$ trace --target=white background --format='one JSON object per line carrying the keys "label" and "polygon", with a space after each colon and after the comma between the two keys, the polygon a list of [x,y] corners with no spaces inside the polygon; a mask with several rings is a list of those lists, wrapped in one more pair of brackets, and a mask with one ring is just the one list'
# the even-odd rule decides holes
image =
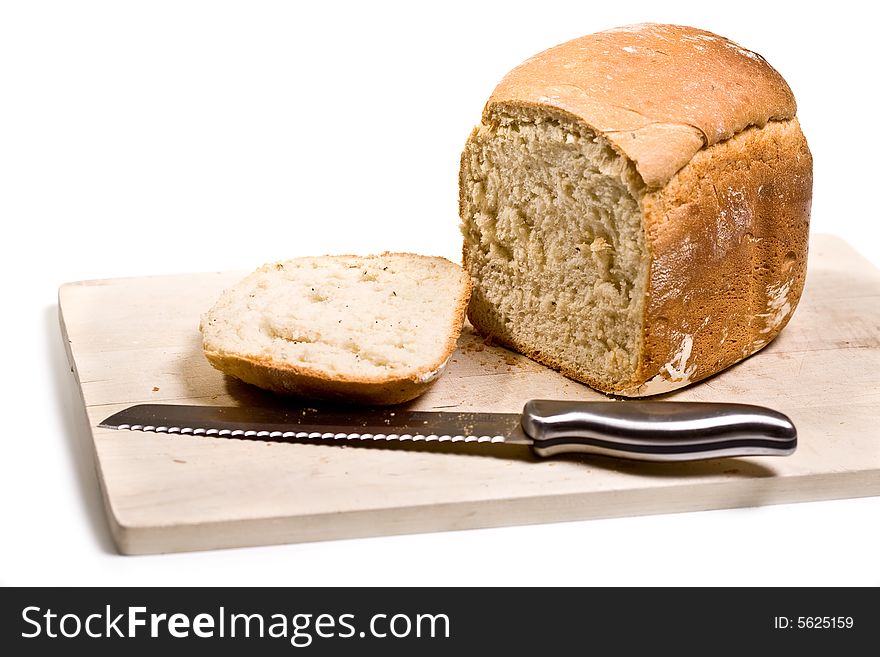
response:
{"label": "white background", "polygon": [[364,2],[9,2],[0,8],[0,216],[3,220],[2,427],[0,513],[0,584],[403,584],[650,584],[880,584],[880,498],[722,511],[148,557],[119,557],[108,536],[79,402],[57,328],[56,290],[61,283],[83,279],[255,267],[266,261],[306,254],[403,250],[459,257],[456,176],[460,150],[496,81],[522,59],[566,39],[618,25],[644,21],[683,22],[723,34],[764,55],[790,82],[815,160],[814,231],[838,233],[880,266],[877,207],[876,32],[861,3],[798,3],[796,10],[775,2],[700,3],[638,2],[438,2],[436,6]]}

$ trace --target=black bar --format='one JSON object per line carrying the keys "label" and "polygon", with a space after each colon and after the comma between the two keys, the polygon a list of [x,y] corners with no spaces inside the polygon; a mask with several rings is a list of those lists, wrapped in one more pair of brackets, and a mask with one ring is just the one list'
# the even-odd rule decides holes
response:
{"label": "black bar", "polygon": [[[366,588],[296,589],[4,589],[0,611],[1,645],[15,648],[6,655],[60,654],[63,649],[82,648],[90,655],[119,655],[131,648],[162,649],[162,655],[190,654],[287,654],[301,650],[311,654],[445,655],[489,649],[491,654],[630,654],[646,652],[679,654],[772,654],[776,651],[808,650],[810,654],[854,654],[859,646],[876,646],[880,637],[880,606],[872,589],[700,589],[616,588],[370,589]],[[86,630],[109,637],[86,637]],[[176,613],[172,628],[167,622]]]}

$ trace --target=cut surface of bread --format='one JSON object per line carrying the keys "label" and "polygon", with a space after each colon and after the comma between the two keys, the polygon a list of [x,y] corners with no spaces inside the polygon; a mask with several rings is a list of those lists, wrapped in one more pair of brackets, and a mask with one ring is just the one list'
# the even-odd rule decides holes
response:
{"label": "cut surface of bread", "polygon": [[638,197],[643,187],[633,167],[593,131],[564,116],[534,109],[509,107],[496,115],[494,124],[481,126],[471,140],[465,154],[463,192],[468,202],[464,226],[467,262],[478,283],[471,304],[472,321],[483,330],[534,357],[554,365],[568,364],[569,375],[582,380],[601,380],[619,384],[629,381],[638,363],[648,263]]}
{"label": "cut surface of bread", "polygon": [[687,27],[646,23],[589,35],[539,53],[511,71],[496,87],[461,156],[459,199],[465,265],[474,285],[468,315],[477,331],[598,390],[626,397],[666,393],[712,375],[760,350],[777,336],[793,314],[805,283],[813,162],[795,114],[794,97],[784,80],[762,57],[718,35]]}
{"label": "cut surface of bread", "polygon": [[212,309],[201,318],[204,354],[214,367],[238,379],[279,393],[365,404],[398,404],[417,397],[440,376],[460,334],[470,292],[470,282],[462,268],[441,257],[388,253],[375,256],[329,256],[301,258],[265,265],[222,294]]}

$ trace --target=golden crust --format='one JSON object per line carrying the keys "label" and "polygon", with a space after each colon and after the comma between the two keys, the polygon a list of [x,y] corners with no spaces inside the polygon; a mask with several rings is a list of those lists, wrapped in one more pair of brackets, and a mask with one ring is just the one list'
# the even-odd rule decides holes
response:
{"label": "golden crust", "polygon": [[269,360],[251,359],[245,357],[206,351],[205,356],[215,368],[242,381],[276,393],[312,399],[322,399],[350,403],[373,405],[393,405],[412,400],[426,391],[441,374],[446,358],[433,368],[425,368],[412,377],[378,379],[372,380],[335,377]]}
{"label": "golden crust", "polygon": [[498,106],[513,105],[559,110],[577,117],[591,129],[606,137],[618,151],[632,160],[648,188],[660,188],[702,148],[724,141],[746,128],[792,118],[797,110],[793,94],[782,77],[760,56],[718,35],[690,27],[656,24],[643,24],[605,31],[575,39],[535,55],[506,75],[493,92],[484,111],[484,122],[490,123]]}
{"label": "golden crust", "polygon": [[[645,311],[643,357],[633,383],[642,383],[658,377],[672,388],[703,379],[758,351],[776,337],[790,319],[803,289],[806,272],[812,185],[812,158],[797,119],[769,123],[763,129],[751,128],[696,155],[664,188],[647,194],[641,199],[648,246],[652,255]],[[629,390],[630,394],[650,394],[650,391]]]}

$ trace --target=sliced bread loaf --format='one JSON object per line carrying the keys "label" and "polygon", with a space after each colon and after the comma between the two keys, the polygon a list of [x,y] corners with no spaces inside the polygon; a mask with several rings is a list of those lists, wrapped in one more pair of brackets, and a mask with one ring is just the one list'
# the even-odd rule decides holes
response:
{"label": "sliced bread loaf", "polygon": [[265,265],[225,292],[201,321],[204,353],[214,367],[241,380],[272,391],[311,398],[324,398],[356,403],[385,405],[405,402],[423,393],[441,374],[460,334],[470,293],[470,282],[462,268],[443,258],[408,254],[387,253],[375,256],[339,256],[307,257]]}
{"label": "sliced bread loaf", "polygon": [[762,349],[783,329],[797,305],[805,280],[812,182],[812,157],[795,115],[795,99],[783,78],[760,56],[718,35],[689,27],[644,24],[589,35],[539,53],[511,71],[496,87],[465,147],[460,170],[460,209],[464,239],[464,263],[475,285],[468,315],[478,331],[600,390],[628,397],[667,392],[705,378]]}

